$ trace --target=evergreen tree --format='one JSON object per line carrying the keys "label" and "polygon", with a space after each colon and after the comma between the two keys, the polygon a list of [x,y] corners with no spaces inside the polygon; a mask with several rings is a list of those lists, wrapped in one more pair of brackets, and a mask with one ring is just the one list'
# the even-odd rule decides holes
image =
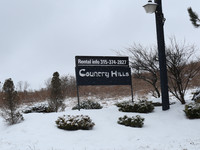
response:
{"label": "evergreen tree", "polygon": [[194,26],[195,27],[197,28],[200,27],[200,20],[197,13],[193,11],[191,7],[188,8],[189,17],[190,15],[190,20]]}
{"label": "evergreen tree", "polygon": [[11,78],[6,80],[3,86],[3,94],[2,103],[3,101],[2,108],[2,114],[1,114],[4,119],[10,124],[15,124],[23,120],[23,116],[18,112],[17,111],[18,106],[19,102],[19,98],[17,92],[13,89],[15,88],[13,82]]}
{"label": "evergreen tree", "polygon": [[61,79],[59,78],[59,74],[58,72],[54,72],[51,82],[50,91],[51,91],[50,96],[49,105],[51,110],[55,112],[57,112],[59,108],[65,107],[64,106],[64,102],[63,104],[64,98],[64,97],[62,93]]}

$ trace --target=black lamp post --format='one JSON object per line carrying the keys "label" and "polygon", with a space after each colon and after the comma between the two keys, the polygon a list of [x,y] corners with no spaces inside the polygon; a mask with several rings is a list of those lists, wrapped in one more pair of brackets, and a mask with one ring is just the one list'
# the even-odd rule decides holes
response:
{"label": "black lamp post", "polygon": [[162,104],[162,108],[163,110],[167,110],[170,108],[169,103],[168,85],[167,73],[166,62],[165,48],[164,35],[164,31],[163,27],[164,25],[165,19],[162,12],[162,4],[161,0],[155,0],[155,3],[154,3],[150,0],[149,0],[147,4],[143,6],[145,9],[147,13],[153,13],[155,12],[156,23],[157,37],[158,52],[159,58],[160,76],[161,86]]}

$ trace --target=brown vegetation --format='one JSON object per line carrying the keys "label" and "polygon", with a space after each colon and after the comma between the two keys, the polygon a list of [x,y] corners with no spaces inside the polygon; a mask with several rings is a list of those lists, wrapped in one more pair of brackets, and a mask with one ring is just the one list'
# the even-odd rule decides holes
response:
{"label": "brown vegetation", "polygon": [[[95,96],[98,98],[103,99],[117,97],[131,96],[131,90],[130,86],[79,86],[79,95],[82,97]],[[18,91],[18,94],[20,98],[20,102],[22,103],[26,103],[42,101],[49,99],[50,93],[50,91],[48,87],[47,88],[43,88],[39,90],[35,91]],[[141,96],[150,93],[154,94],[152,93],[154,92],[151,85],[141,79],[135,78],[134,74],[132,80],[133,90],[133,94],[136,95],[136,94]],[[70,77],[67,82],[71,84],[66,84],[64,89],[63,90],[65,97],[76,97],[76,84],[75,79],[74,77]],[[188,87],[191,88],[199,87],[200,85],[200,80],[199,75],[200,77],[200,71],[197,76],[193,78]],[[1,101],[2,99],[2,93],[0,88],[0,105],[2,105]],[[200,67],[200,61],[198,64],[199,64]]]}

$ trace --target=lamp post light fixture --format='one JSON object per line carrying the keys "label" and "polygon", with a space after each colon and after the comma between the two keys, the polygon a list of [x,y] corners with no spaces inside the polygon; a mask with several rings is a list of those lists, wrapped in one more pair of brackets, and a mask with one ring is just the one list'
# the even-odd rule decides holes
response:
{"label": "lamp post light fixture", "polygon": [[143,6],[146,12],[146,13],[150,13],[151,14],[155,12],[157,7],[157,4],[152,2],[153,1],[149,0],[147,4]]}
{"label": "lamp post light fixture", "polygon": [[166,62],[165,48],[164,35],[164,31],[163,27],[164,25],[165,19],[162,12],[162,4],[161,0],[154,0],[154,4],[151,0],[149,0],[147,4],[143,6],[145,9],[147,13],[154,13],[155,11],[156,25],[157,37],[158,53],[160,72],[160,80],[161,88],[162,104],[162,108],[163,110],[167,110],[170,109],[169,102],[168,85],[167,71]]}

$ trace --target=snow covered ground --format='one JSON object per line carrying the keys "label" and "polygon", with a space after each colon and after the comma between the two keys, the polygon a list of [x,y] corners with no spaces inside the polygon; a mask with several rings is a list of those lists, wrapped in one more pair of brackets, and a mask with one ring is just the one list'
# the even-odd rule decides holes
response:
{"label": "snow covered ground", "polygon": [[[38,113],[24,114],[25,121],[16,125],[8,126],[5,124],[2,118],[0,118],[0,150],[200,150],[200,119],[191,120],[187,119],[183,111],[185,105],[181,105],[177,100],[177,104],[171,105],[171,109],[163,112],[161,107],[155,107],[154,112],[148,114],[138,114],[141,116],[145,118],[144,124],[144,128],[137,128],[127,127],[117,124],[118,118],[125,115],[130,116],[139,115],[136,113],[129,113],[119,112],[117,107],[112,104],[117,101],[111,100],[102,102],[105,108],[98,110],[71,110],[71,106],[66,108],[65,112],[42,114],[44,113]],[[94,128],[91,130],[66,131],[57,128],[55,122],[59,116],[65,115],[78,115],[80,114],[89,115],[92,120],[95,124]],[[66,100],[68,104],[76,103],[76,99]]]}

